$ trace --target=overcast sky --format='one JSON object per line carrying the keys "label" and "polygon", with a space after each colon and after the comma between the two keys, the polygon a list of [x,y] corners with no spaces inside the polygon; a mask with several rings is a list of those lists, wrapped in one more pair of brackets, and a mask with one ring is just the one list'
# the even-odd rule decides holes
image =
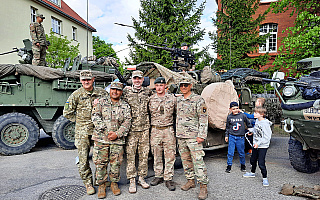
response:
{"label": "overcast sky", "polygon": [[[129,27],[125,27],[114,24],[115,22],[130,25],[132,25],[132,17],[139,20],[138,12],[140,8],[140,0],[89,0],[89,23],[98,31],[93,34],[108,42],[112,44],[115,51],[122,50],[126,48],[128,43],[127,36],[128,32],[132,36],[134,36],[134,29]],[[211,31],[211,32],[217,29],[213,27],[211,18],[214,16],[217,9],[216,0],[207,0],[206,7],[204,11],[203,15],[201,19],[201,27],[206,29],[206,34],[203,41],[199,42],[198,46],[202,47],[212,42],[211,41],[208,36],[208,32]],[[85,20],[87,19],[87,6],[87,0],[64,0],[67,4]],[[116,53],[122,62],[124,61],[124,57],[128,57],[128,50]],[[210,54],[216,57],[213,51],[210,51]],[[201,0],[198,0],[198,4],[200,4]]]}

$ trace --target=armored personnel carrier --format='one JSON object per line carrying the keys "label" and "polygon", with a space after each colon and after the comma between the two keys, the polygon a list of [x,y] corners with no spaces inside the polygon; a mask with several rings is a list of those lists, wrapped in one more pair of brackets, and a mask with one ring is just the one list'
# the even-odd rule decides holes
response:
{"label": "armored personnel carrier", "polygon": [[264,79],[263,81],[272,83],[282,102],[281,106],[282,108],[284,120],[284,130],[290,134],[288,153],[291,164],[297,171],[308,173],[313,173],[319,171],[320,155],[320,134],[319,130],[320,126],[320,106],[319,102],[320,96],[320,57],[314,57],[301,60],[297,64],[298,70],[308,74],[302,76],[298,79],[289,77],[286,80],[282,79],[277,79],[280,73],[274,75],[274,80]]}
{"label": "armored personnel carrier", "polygon": [[101,60],[100,65],[95,64],[79,65],[80,56],[70,71],[68,71],[66,66],[64,69],[55,69],[46,67],[23,64],[10,65],[10,64],[0,65],[0,103],[1,107],[0,112],[0,153],[6,155],[22,154],[30,151],[35,145],[38,142],[41,128],[48,134],[52,136],[55,143],[60,147],[66,149],[70,149],[74,148],[74,124],[62,116],[64,104],[71,93],[82,86],[79,80],[79,70],[86,69],[92,69],[92,72],[95,77],[95,85],[103,88],[116,78],[114,71],[111,67],[106,64],[105,60]]}

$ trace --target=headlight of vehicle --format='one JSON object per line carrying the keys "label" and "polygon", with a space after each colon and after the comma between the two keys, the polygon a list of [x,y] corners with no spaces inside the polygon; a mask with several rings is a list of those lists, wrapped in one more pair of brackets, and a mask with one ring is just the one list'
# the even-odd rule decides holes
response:
{"label": "headlight of vehicle", "polygon": [[295,95],[297,90],[296,89],[294,86],[286,86],[283,90],[283,95],[287,97],[291,97]]}

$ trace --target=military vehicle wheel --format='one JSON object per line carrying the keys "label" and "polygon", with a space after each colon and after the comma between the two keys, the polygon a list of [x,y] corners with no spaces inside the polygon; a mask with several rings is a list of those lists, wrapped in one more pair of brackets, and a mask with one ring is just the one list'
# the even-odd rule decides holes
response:
{"label": "military vehicle wheel", "polygon": [[38,125],[34,119],[27,115],[20,113],[8,113],[0,116],[0,153],[6,155],[13,155],[25,153],[30,151],[35,145],[39,139],[40,133]]}
{"label": "military vehicle wheel", "polygon": [[309,173],[313,173],[318,171],[319,169],[319,165],[317,161],[312,161],[310,158],[309,152],[308,151],[304,151],[302,146],[301,142],[290,137],[289,142],[289,147],[288,149],[289,153],[289,157],[291,164],[293,167],[295,169],[300,172]]}
{"label": "military vehicle wheel", "polygon": [[55,122],[53,126],[52,137],[57,146],[58,146],[64,149],[74,149],[75,147],[74,143],[75,137],[75,123],[69,120],[62,116],[60,116]]}

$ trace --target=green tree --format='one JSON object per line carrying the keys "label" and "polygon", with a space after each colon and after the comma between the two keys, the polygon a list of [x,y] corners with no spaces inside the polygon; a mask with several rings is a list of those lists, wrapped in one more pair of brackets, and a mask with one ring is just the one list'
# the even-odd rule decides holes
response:
{"label": "green tree", "polygon": [[220,58],[216,60],[214,65],[216,69],[250,68],[257,69],[266,64],[269,57],[268,53],[257,57],[253,58],[248,55],[252,53],[257,52],[259,44],[265,42],[267,35],[259,35],[259,27],[264,19],[269,10],[268,10],[263,13],[258,15],[256,19],[252,18],[258,8],[260,0],[221,0],[222,9],[217,11],[217,18],[213,18],[213,24],[218,28],[217,34],[213,33],[209,33],[210,37],[213,41],[213,47]]}
{"label": "green tree", "polygon": [[105,56],[108,57],[113,57],[118,59],[118,58],[115,51],[112,47],[112,45],[111,43],[107,43],[103,40],[100,39],[99,36],[93,36],[93,48],[94,50],[93,55],[94,55],[98,58]]}
{"label": "green tree", "polygon": [[[130,52],[129,56],[133,62],[126,58],[126,63],[135,64],[145,61],[153,61],[168,67],[172,66],[172,60],[170,52],[164,50],[138,45],[138,43],[145,43],[172,48],[180,48],[181,44],[185,42],[190,46],[191,51],[195,51],[198,49],[192,49],[192,45],[203,39],[204,32],[205,30],[200,28],[200,22],[201,16],[205,7],[205,1],[200,4],[199,7],[196,7],[197,0],[183,0],[179,1],[171,0],[141,0],[141,10],[139,10],[139,19],[132,18],[135,31],[135,38],[128,34],[129,45],[133,48]],[[197,53],[196,58],[200,57]]]}
{"label": "green tree", "polygon": [[49,67],[56,68],[61,68],[64,66],[66,59],[70,57],[71,59],[71,66],[73,63],[73,59],[77,56],[78,56],[80,52],[79,49],[79,43],[76,45],[71,45],[71,41],[68,40],[66,35],[64,37],[60,35],[58,37],[51,29],[50,34],[50,36],[46,35],[48,41],[50,41],[51,45],[49,46],[47,50],[46,61]]}
{"label": "green tree", "polygon": [[282,0],[271,4],[274,13],[279,13],[287,11],[290,7],[292,9],[291,16],[295,13],[297,14],[294,27],[290,27],[286,28],[283,32],[287,32],[287,36],[282,39],[282,46],[280,46],[278,50],[279,52],[273,63],[275,65],[274,70],[277,70],[283,67],[289,70],[289,74],[286,75],[293,75],[293,73],[296,73],[296,67],[297,61],[305,58],[314,57],[320,56],[320,5],[318,0]]}

